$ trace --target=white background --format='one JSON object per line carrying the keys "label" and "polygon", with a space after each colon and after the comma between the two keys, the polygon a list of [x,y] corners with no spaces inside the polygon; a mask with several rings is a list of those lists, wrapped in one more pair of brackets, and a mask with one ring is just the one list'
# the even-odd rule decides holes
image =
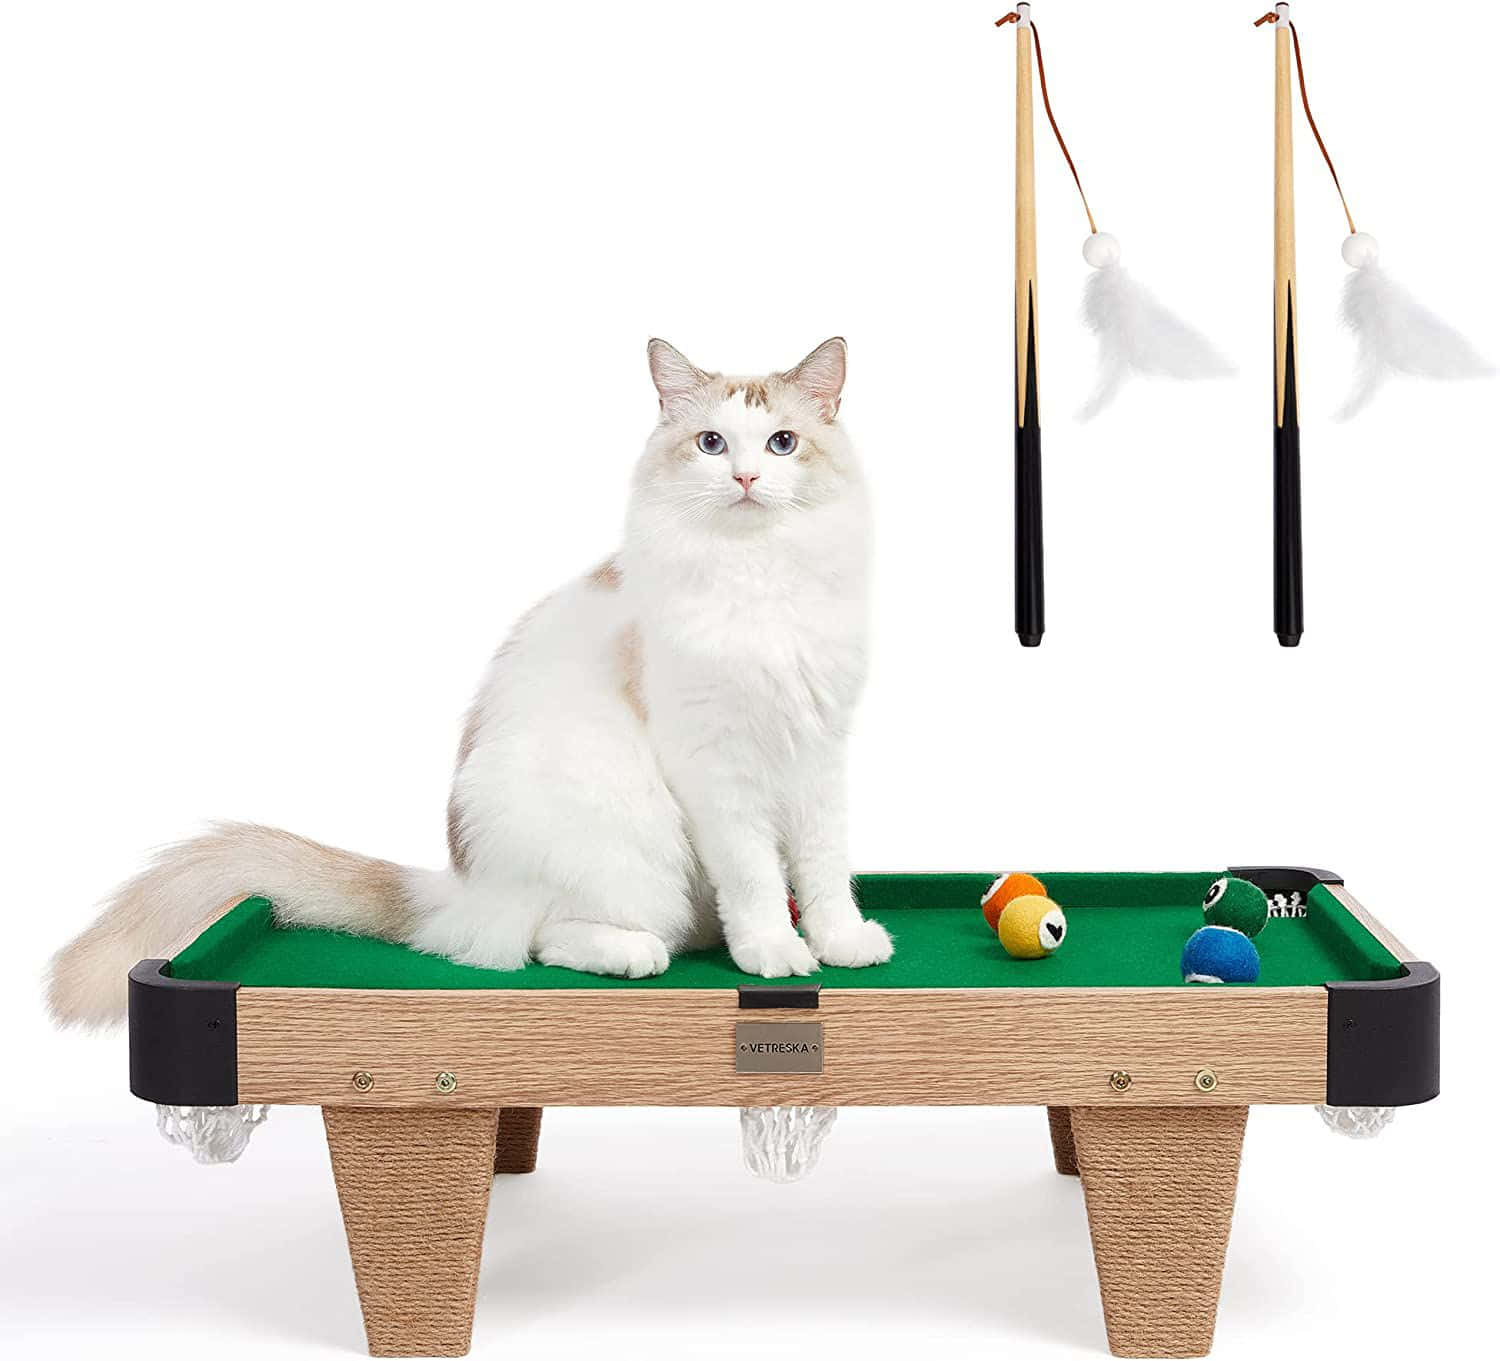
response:
{"label": "white background", "polygon": [[[1333,1139],[1307,1110],[1256,1110],[1249,1131],[1216,1348],[1220,1358],[1447,1350],[1493,1320],[1486,1215],[1493,1213],[1494,769],[1495,383],[1393,388],[1362,421],[1333,425],[1351,348],[1334,323],[1344,223],[1310,135],[1297,128],[1308,635],[1295,653],[1276,646],[1270,621],[1271,34],[1250,28],[1254,4],[1038,4],[1055,105],[1099,217],[1136,271],[1234,356],[1238,379],[1196,387],[1137,386],[1093,426],[1076,425],[1092,349],[1076,318],[1085,222],[1037,108],[1049,635],[1024,654],[1010,632],[1012,32],[992,29],[999,4],[571,2],[554,5],[5,4],[0,32],[0,389],[7,986],[0,990],[0,1340],[27,1356],[210,1348],[220,1357],[358,1355],[363,1342],[316,1111],[278,1109],[238,1166],[206,1171],[162,1143],[125,1087],[123,1037],[55,1036],[38,1008],[43,961],[147,850],[218,815],[264,821],[412,863],[441,862],[446,784],[461,713],[483,661],[522,608],[611,549],[632,461],[655,416],[643,342],[660,333],[708,367],[756,371],[788,365],[832,332],[850,338],[845,415],[870,464],[879,530],[875,663],[855,759],[854,860],[866,868],[1199,868],[1249,861],[1326,864],[1445,975],[1445,1094],[1366,1146]],[[1103,1335],[1078,1185],[1054,1176],[1036,1110],[846,1112],[810,1182],[776,1189],[741,1171],[732,1112],[553,1111],[537,1175],[496,1189],[475,1338],[479,1355],[757,1356],[768,1338],[822,1355],[1102,1355]],[[1489,6],[1307,5],[1299,9],[1313,100],[1360,225],[1380,236],[1389,268],[1494,354],[1494,10]]]}

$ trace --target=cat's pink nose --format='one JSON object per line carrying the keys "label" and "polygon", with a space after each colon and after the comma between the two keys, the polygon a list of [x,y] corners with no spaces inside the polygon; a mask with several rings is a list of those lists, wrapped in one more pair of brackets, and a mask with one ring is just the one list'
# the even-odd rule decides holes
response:
{"label": "cat's pink nose", "polygon": [[750,492],[752,484],[758,479],[759,474],[735,474],[734,478],[742,487],[747,496]]}

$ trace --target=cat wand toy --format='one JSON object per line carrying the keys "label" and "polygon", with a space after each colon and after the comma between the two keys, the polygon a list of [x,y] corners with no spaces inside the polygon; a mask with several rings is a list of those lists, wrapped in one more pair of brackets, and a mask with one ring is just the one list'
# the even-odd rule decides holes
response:
{"label": "cat wand toy", "polygon": [[1082,252],[1092,270],[1084,289],[1083,320],[1099,341],[1098,375],[1094,390],[1079,415],[1088,420],[1106,408],[1131,373],[1191,379],[1224,376],[1233,370],[1204,337],[1165,308],[1121,266],[1121,243],[1113,235],[1098,230],[1076,166],[1053,113],[1039,35],[1030,17],[1031,4],[1021,3],[995,25],[1016,24],[1015,287],[1015,488],[1014,515],[1015,631],[1023,647],[1038,647],[1045,629],[1041,445],[1039,423],[1037,245],[1032,89],[1033,52],[1044,112],[1075,184],[1090,228]]}
{"label": "cat wand toy", "polygon": [[1039,647],[1045,627],[1043,529],[1036,328],[1036,294],[1037,288],[1035,184],[1032,115],[1032,33],[1029,3],[1019,3],[1014,14],[1016,29],[1015,276],[1015,471],[1014,515],[1015,631],[1023,647]]}
{"label": "cat wand toy", "polygon": [[1288,4],[1278,4],[1275,13],[1275,104],[1273,318],[1273,533],[1274,545],[1273,578],[1274,626],[1278,642],[1284,647],[1297,647],[1303,632],[1303,572],[1301,499],[1300,432],[1297,405],[1296,292],[1290,24]]}
{"label": "cat wand toy", "polygon": [[1300,439],[1298,400],[1292,69],[1295,60],[1297,84],[1306,118],[1338,193],[1349,232],[1340,250],[1351,271],[1345,282],[1340,317],[1356,340],[1356,376],[1353,391],[1337,414],[1342,420],[1364,407],[1390,373],[1440,378],[1483,377],[1494,370],[1461,335],[1418,304],[1379,267],[1379,246],[1373,236],[1357,230],[1334,165],[1310,110],[1299,38],[1287,2],[1255,19],[1254,26],[1275,25],[1275,128],[1273,304],[1273,608],[1276,637],[1283,647],[1297,647],[1304,630]]}

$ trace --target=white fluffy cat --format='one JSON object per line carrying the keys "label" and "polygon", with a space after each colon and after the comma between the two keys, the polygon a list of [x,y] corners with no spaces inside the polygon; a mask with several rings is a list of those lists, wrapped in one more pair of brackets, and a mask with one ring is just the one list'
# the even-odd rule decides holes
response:
{"label": "white fluffy cat", "polygon": [[[122,1014],[127,970],[142,956],[173,954],[230,903],[255,893],[270,898],[279,920],[382,936],[471,964],[514,970],[529,960],[633,978],[662,972],[673,953],[724,941],[742,971],[767,977],[808,974],[822,963],[860,967],[889,959],[892,944],[880,924],[863,919],[851,894],[846,842],[845,752],[850,720],[866,671],[868,511],[860,467],[837,417],[846,364],[845,342],[832,338],[787,372],[745,380],[704,372],[660,339],[647,347],[662,414],[636,469],[621,551],[526,614],[492,661],[465,725],[449,807],[450,868],[431,872],[346,853],[273,829],[231,824],[167,850],[112,897],[100,918],[54,958],[48,999],[59,1020],[102,1024]],[[801,909],[801,935],[787,914],[788,882]]]}

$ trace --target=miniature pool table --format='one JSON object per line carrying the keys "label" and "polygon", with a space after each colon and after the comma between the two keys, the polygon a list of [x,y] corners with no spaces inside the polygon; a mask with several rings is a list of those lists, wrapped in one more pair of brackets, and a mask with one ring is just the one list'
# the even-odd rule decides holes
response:
{"label": "miniature pool table", "polygon": [[1123,1356],[1201,1356],[1211,1345],[1247,1110],[1252,1104],[1407,1105],[1438,1094],[1438,980],[1358,904],[1335,875],[1307,869],[1235,868],[1288,906],[1257,938],[1263,969],[1256,985],[1185,985],[1177,969],[1182,943],[1202,921],[1201,899],[1218,872],[1165,874],[1054,873],[1041,875],[1069,919],[1068,939],[1056,954],[1036,962],[1010,959],[985,925],[977,904],[991,874],[870,874],[855,880],[863,909],[889,927],[897,946],[889,964],[770,983],[740,974],[723,951],[680,957],[658,978],[624,981],[533,965],[514,973],[487,972],[369,938],[277,926],[264,899],[239,902],[171,960],[143,960],[130,977],[131,1091],[163,1105],[320,1104],[372,1355],[458,1355],[469,1347],[482,1237],[493,1173],[533,1170],[542,1108],[549,1105],[1046,1105],[1057,1170],[1081,1175],[1111,1351]]}

